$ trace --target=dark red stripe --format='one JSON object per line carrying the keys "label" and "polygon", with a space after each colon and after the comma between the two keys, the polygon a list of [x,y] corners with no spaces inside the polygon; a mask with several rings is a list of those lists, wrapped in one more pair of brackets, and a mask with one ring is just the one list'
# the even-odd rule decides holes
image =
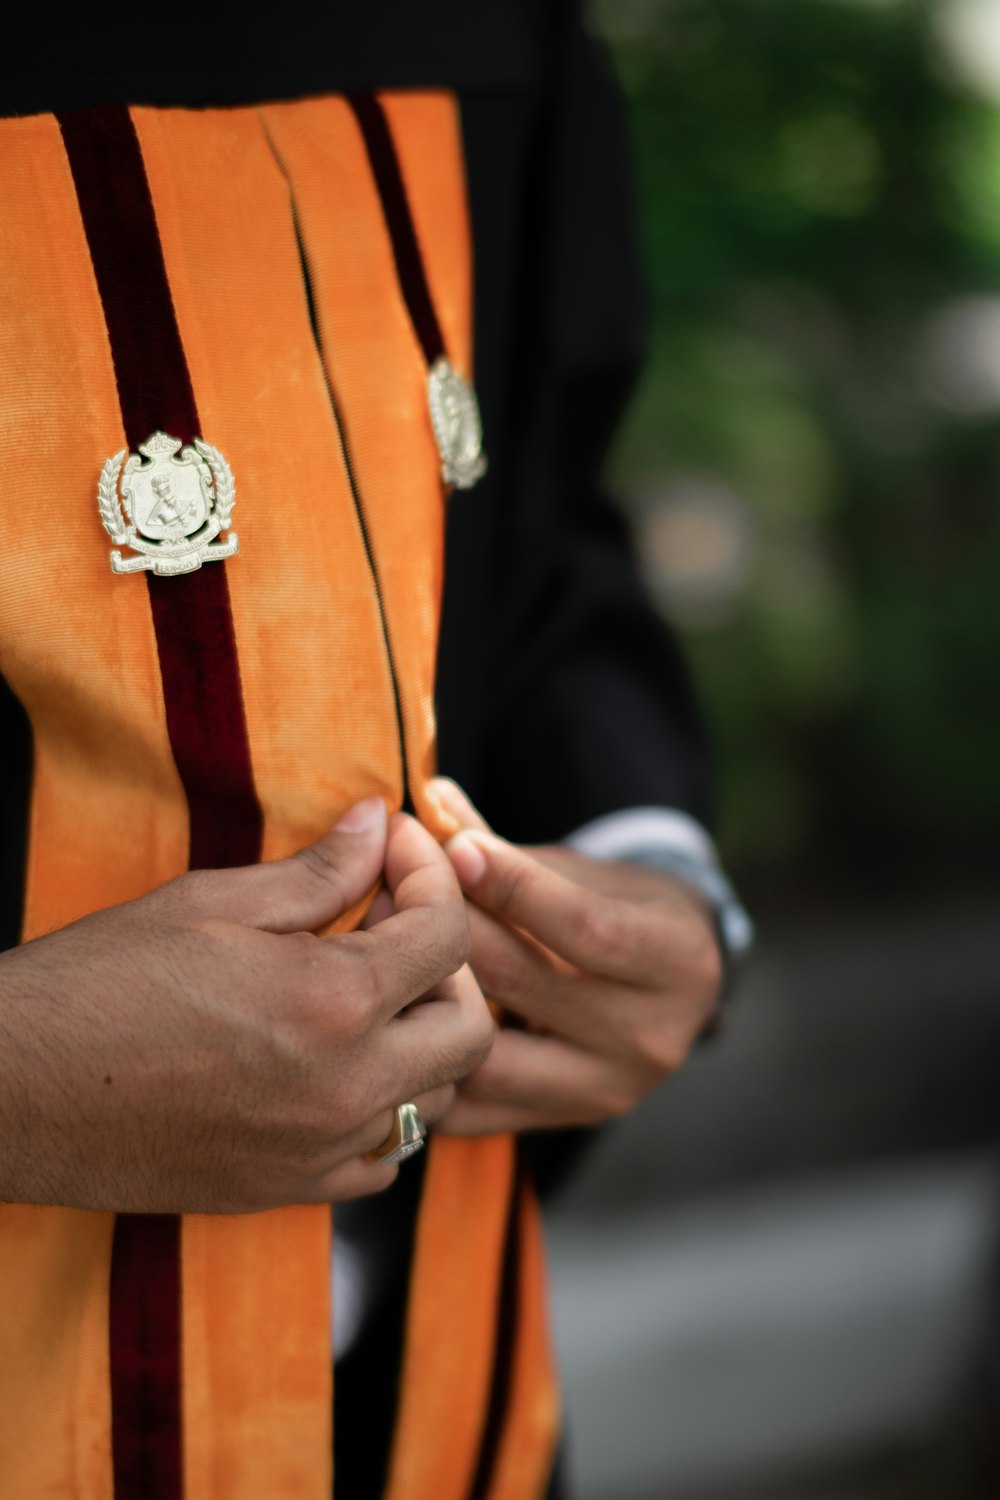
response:
{"label": "dark red stripe", "polygon": [[[107,324],[127,442],[132,451],[157,429],[188,442],[202,432],[167,278],[149,186],[134,125],[126,109],[107,108],[60,113],[59,117]],[[173,578],[146,576],[158,650],[169,737],[190,813],[189,863],[192,868],[219,868],[256,861],[260,852],[262,817],[253,782],[225,564],[213,561],[194,573]],[[111,1269],[110,1337],[113,1463],[116,1500],[178,1500],[183,1491],[180,1331],[181,1322],[180,1221],[174,1216],[122,1215],[117,1219]],[[95,471],[114,445],[108,434],[108,453],[94,454]],[[135,586],[123,577],[117,586]]]}
{"label": "dark red stripe", "polygon": [[[69,111],[58,116],[73,176],[102,302],[113,357],[128,447],[133,451],[157,429],[189,443],[200,432],[192,387],[176,321],[139,142],[128,110],[116,107]],[[109,455],[94,455],[99,463]]]}
{"label": "dark red stripe", "polygon": [[180,1219],[173,1215],[119,1215],[116,1221],[112,1253],[109,1315],[113,1477],[116,1500],[176,1500],[183,1495],[182,1412],[180,1368]]}
{"label": "dark red stripe", "polygon": [[189,863],[191,869],[225,868],[257,862],[261,855],[262,815],[254,788],[235,637],[224,562],[210,562],[196,572],[174,578],[147,577],[160,663],[168,728],[173,754],[186,793],[190,816]]}
{"label": "dark red stripe", "polygon": [[429,367],[445,353],[445,346],[427,279],[391,130],[383,108],[376,95],[350,95],[349,100],[362,133],[392,244],[399,282],[413,325]]}

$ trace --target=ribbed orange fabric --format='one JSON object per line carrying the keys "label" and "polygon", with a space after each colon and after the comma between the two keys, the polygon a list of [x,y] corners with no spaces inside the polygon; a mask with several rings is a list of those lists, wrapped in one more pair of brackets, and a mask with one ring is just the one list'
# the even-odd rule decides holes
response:
{"label": "ribbed orange fabric", "polygon": [[[376,601],[323,374],[310,327],[287,189],[256,111],[132,110],[145,161],[182,338],[207,438],[221,448],[236,475],[237,503],[232,522],[240,537],[239,563],[227,568],[256,786],[265,816],[264,858],[282,857],[320,834],[331,815],[363,790],[382,794],[393,807],[401,802],[400,762],[392,696]],[[441,545],[435,535],[422,539],[424,552]]]}
{"label": "ribbed orange fabric", "polygon": [[[332,98],[269,107],[261,113],[292,182],[313,283],[327,367],[341,407],[347,439],[380,571],[387,617],[399,676],[413,796],[419,815],[433,828],[442,817],[425,789],[434,769],[435,735],[432,692],[443,568],[443,502],[439,461],[427,411],[426,367],[399,290],[392,254],[361,139],[346,102]],[[466,235],[463,221],[440,225],[441,236]]]}
{"label": "ribbed orange fabric", "polygon": [[554,1454],[554,1444],[559,1425],[558,1389],[548,1332],[544,1247],[538,1205],[529,1183],[522,1184],[519,1205],[519,1289],[517,1325],[508,1412],[499,1447],[493,1479],[488,1492],[489,1500],[518,1500],[541,1494]]}
{"label": "ribbed orange fabric", "polygon": [[508,1135],[481,1140],[438,1137],[431,1142],[414,1255],[396,1431],[385,1500],[465,1500],[478,1455],[493,1368],[496,1303],[514,1158],[513,1141]]}
{"label": "ribbed orange fabric", "polygon": [[[376,790],[397,807],[403,794],[392,687],[375,593],[303,292],[287,184],[268,143],[269,133],[291,180],[312,273],[330,380],[338,394],[379,569],[399,680],[413,797],[421,817],[440,835],[452,830],[425,787],[434,767],[433,677],[441,590],[444,500],[426,406],[426,371],[402,302],[376,194],[350,110],[332,98],[253,111],[134,110],[182,339],[207,440],[221,448],[236,475],[240,555],[227,565],[254,775],[265,817],[264,858],[282,857],[318,835],[352,799]],[[8,483],[0,564],[0,667],[29,714],[36,742],[25,938],[149,889],[185,869],[188,813],[169,748],[147,592],[139,579],[112,576],[94,499],[100,463],[124,443],[107,336],[61,137],[52,117],[0,123],[0,458]],[[187,1218],[183,1231],[185,1485],[187,1500],[327,1500],[330,1490],[329,1213],[305,1208],[237,1219]],[[111,1500],[107,1344],[107,1283],[111,1216],[6,1206],[0,1212],[0,1495]],[[390,1500],[462,1500],[476,1457],[492,1361],[496,1290],[513,1155],[510,1139],[433,1142],[419,1225]],[[444,95],[383,96],[397,140],[431,288],[454,364],[469,371],[469,252],[457,110]],[[546,1372],[543,1311],[524,1299],[512,1422],[525,1390],[540,1413]],[[521,1500],[541,1493],[553,1435],[540,1421],[520,1445]]]}

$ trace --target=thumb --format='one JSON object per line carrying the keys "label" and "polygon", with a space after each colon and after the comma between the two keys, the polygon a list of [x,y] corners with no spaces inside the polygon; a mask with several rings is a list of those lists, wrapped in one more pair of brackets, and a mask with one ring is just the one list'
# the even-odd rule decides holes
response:
{"label": "thumb", "polygon": [[188,879],[212,883],[207,904],[213,915],[272,933],[316,931],[361,900],[378,882],[384,865],[387,834],[387,809],[382,797],[369,797],[350,808],[327,835],[285,859],[228,871],[202,872]]}

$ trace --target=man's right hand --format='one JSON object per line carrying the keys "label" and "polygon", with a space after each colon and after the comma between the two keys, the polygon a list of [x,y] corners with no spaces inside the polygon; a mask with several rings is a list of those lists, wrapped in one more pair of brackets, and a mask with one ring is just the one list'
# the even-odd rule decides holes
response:
{"label": "man's right hand", "polygon": [[[137,900],[95,914],[0,957],[0,1200],[143,1212],[238,1212],[356,1197],[388,1186],[398,1169],[368,1163],[363,1155],[389,1137],[394,1106],[414,1098],[428,1122],[440,1116],[451,1102],[453,1083],[482,1062],[492,1046],[493,1023],[468,966],[469,938],[463,898],[447,858],[420,824],[400,813],[387,822],[384,803],[374,798],[359,804],[324,838],[289,859],[240,869],[189,873]],[[312,934],[362,899],[384,871],[395,914],[367,930],[318,938]]]}

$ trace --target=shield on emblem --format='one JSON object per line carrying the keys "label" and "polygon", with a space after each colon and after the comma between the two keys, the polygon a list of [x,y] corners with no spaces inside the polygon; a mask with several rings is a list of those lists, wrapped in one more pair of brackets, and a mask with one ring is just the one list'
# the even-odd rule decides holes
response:
{"label": "shield on emblem", "polygon": [[129,495],[133,523],[140,534],[154,541],[178,541],[197,532],[208,520],[210,512],[209,499],[204,489],[197,464],[194,460],[158,453],[151,463],[142,464],[129,477]]}

